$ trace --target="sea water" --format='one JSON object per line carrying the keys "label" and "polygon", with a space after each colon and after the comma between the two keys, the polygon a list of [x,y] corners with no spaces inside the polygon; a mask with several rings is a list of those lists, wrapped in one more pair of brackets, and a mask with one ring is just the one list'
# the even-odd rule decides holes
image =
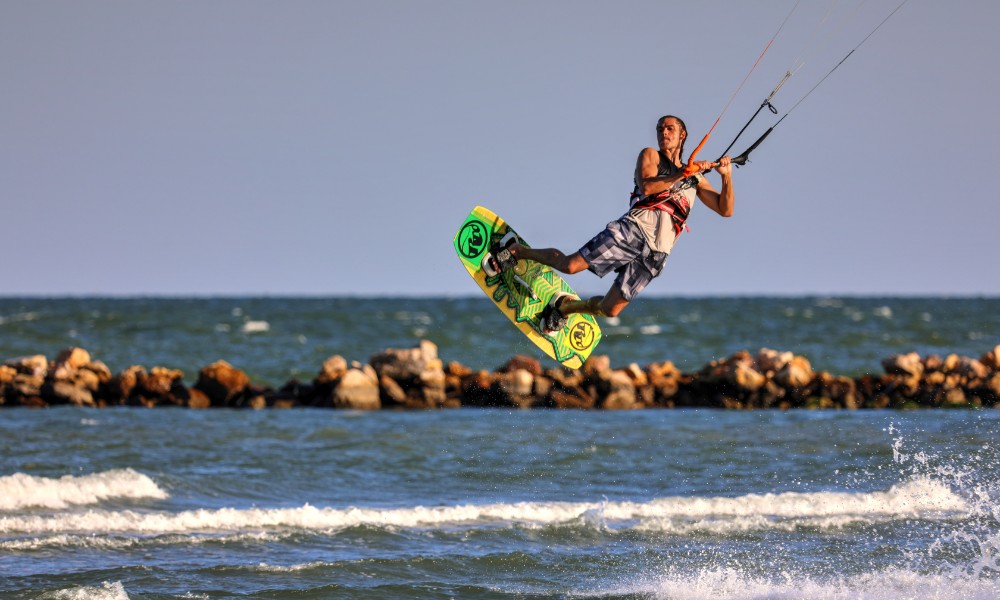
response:
{"label": "sea water", "polygon": [[104,599],[229,598],[871,598],[996,598],[1000,593],[1000,435],[1000,411],[859,412],[660,410],[625,412],[466,410],[372,413],[309,409],[278,411],[139,409],[84,410],[66,407],[42,411],[4,410],[0,419],[0,598]]}
{"label": "sea water", "polygon": [[[47,410],[0,408],[0,599],[309,598],[870,598],[1000,598],[1000,410],[898,412],[649,410],[632,412],[457,410],[364,413],[316,409],[254,411],[115,408],[93,410],[60,407]],[[222,358],[247,370],[257,382],[278,386],[292,376],[308,380],[331,353],[362,361],[381,349],[433,340],[443,358],[478,368],[494,368],[516,353],[539,355],[493,306],[479,298],[435,299],[192,299],[0,298],[0,358],[39,353],[52,357],[65,346],[81,345],[116,371],[133,364],[181,368],[190,384],[201,366]],[[807,355],[816,368],[847,374],[880,371],[880,359],[897,352],[979,355],[1000,343],[1000,303],[997,299],[779,298],[649,299],[606,324],[602,351],[617,365],[672,360],[688,372],[735,351],[765,346]]]}
{"label": "sea water", "polygon": [[[69,345],[81,346],[116,372],[135,364],[180,369],[192,385],[200,368],[221,358],[246,371],[256,383],[279,387],[292,377],[308,381],[316,375],[324,360],[334,354],[362,362],[386,348],[412,347],[424,338],[436,343],[443,361],[456,361],[475,369],[496,369],[516,353],[540,357],[546,366],[555,366],[488,301],[478,296],[451,298],[0,298],[0,360],[30,354],[44,354],[51,358]],[[756,351],[763,347],[805,355],[815,368],[841,374],[881,373],[881,360],[894,353],[916,351],[923,355],[956,353],[977,358],[1000,343],[1000,298],[642,298],[615,319],[602,320],[604,337],[595,353],[608,355],[614,367],[671,360],[684,371],[696,371],[712,360],[742,350]]]}

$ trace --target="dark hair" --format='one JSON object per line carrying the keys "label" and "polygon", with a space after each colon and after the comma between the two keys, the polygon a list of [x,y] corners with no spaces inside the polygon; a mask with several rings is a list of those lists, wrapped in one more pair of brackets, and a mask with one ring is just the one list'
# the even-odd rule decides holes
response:
{"label": "dark hair", "polygon": [[664,115],[658,119],[656,127],[659,129],[662,127],[663,122],[667,119],[675,119],[681,126],[685,134],[685,139],[681,143],[680,152],[678,157],[683,163],[684,159],[683,157],[684,145],[685,140],[686,142],[687,132],[686,125],[682,119],[673,115]]}

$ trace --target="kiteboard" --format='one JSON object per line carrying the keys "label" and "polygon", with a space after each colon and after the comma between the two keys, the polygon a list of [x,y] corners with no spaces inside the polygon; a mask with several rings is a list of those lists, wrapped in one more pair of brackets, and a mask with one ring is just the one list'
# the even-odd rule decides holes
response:
{"label": "kiteboard", "polygon": [[[520,331],[546,354],[565,366],[576,369],[581,367],[601,339],[601,331],[593,315],[570,314],[567,325],[557,332],[545,333],[539,327],[539,316],[554,295],[561,292],[577,296],[570,286],[548,266],[529,260],[519,260],[515,266],[491,277],[482,269],[482,260],[493,244],[498,244],[507,233],[513,230],[505,221],[486,208],[477,205],[463,222],[454,239],[454,247],[464,267],[484,292]],[[528,246],[519,235],[521,244]]]}

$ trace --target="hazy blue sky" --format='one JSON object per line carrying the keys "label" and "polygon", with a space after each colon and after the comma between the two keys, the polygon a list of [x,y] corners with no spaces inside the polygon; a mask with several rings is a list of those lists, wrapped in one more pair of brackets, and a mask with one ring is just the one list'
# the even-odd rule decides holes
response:
{"label": "hazy blue sky", "polygon": [[[532,245],[574,250],[625,210],[636,156],[643,146],[655,145],[653,126],[662,113],[680,114],[689,125],[691,150],[713,121],[795,1],[765,1],[288,1],[0,1],[0,251],[5,265],[0,294],[477,294],[451,246],[454,233],[472,206],[482,203],[510,221]],[[994,0],[911,0],[783,123],[736,175],[736,215],[724,220],[700,205],[651,294],[1000,294],[1000,195],[995,186],[1000,128],[1000,5]],[[717,156],[798,56],[807,61],[774,100],[782,114],[897,5],[897,0],[838,3],[830,20],[818,27],[829,2],[804,1],[713,135],[703,158]],[[612,282],[584,272],[569,279],[581,293],[603,292]],[[768,114],[736,146],[740,151],[776,119]]]}

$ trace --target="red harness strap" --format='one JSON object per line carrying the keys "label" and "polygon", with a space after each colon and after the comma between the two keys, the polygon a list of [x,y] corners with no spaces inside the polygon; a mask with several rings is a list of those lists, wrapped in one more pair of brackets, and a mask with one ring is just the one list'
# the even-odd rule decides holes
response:
{"label": "red harness strap", "polygon": [[643,196],[633,191],[630,197],[630,208],[643,208],[653,210],[661,210],[666,212],[670,215],[676,237],[684,230],[690,230],[686,223],[691,207],[689,202],[683,195],[667,190],[653,196]]}

